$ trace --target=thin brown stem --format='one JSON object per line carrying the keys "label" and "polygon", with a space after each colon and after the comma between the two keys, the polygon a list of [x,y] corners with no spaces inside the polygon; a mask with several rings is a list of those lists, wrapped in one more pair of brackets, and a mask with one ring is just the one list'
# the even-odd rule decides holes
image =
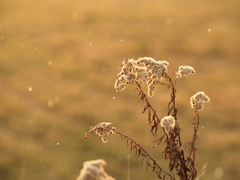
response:
{"label": "thin brown stem", "polygon": [[161,179],[165,178],[165,176],[168,176],[171,180],[175,180],[175,178],[170,174],[163,170],[151,156],[135,141],[131,138],[123,134],[118,131],[116,131],[114,132],[118,134],[125,140],[126,138],[127,142],[127,145],[130,146],[130,150],[131,150],[135,149],[137,157],[142,156],[142,161],[145,160],[147,168],[148,170],[148,167],[152,168],[152,171],[156,173],[158,178]]}
{"label": "thin brown stem", "polygon": [[139,92],[140,97],[141,95],[141,100],[146,103],[145,108],[144,106],[143,114],[147,109],[149,110],[148,113],[149,111],[148,118],[149,123],[151,126],[151,131],[154,136],[156,135],[160,121],[160,120],[157,114],[156,115],[156,111],[152,106],[147,98],[146,94],[143,91],[140,84],[136,81],[137,89]]}
{"label": "thin brown stem", "polygon": [[[169,88],[171,89],[171,99],[169,103],[168,104],[168,115],[170,115],[174,116],[174,117],[177,122],[177,126],[176,126],[174,134],[173,133],[171,137],[163,130],[164,133],[166,138],[167,146],[164,152],[165,154],[165,158],[170,158],[169,166],[171,171],[174,167],[177,171],[181,171],[182,172],[178,175],[183,179],[187,179],[188,174],[187,173],[188,169],[186,165],[186,161],[185,159],[184,152],[182,149],[182,144],[180,134],[180,128],[177,119],[177,114],[176,101],[175,103],[176,97],[176,91],[175,86],[172,80],[168,75],[166,78],[169,83],[169,85],[163,84],[165,85]],[[160,120],[156,114],[156,112],[148,100],[142,89],[140,84],[137,81],[136,84],[138,87],[139,93],[141,96],[141,100],[142,100],[147,104],[144,108],[144,113],[148,108],[150,113],[153,112],[154,116],[157,120],[157,122],[153,120],[154,124],[152,126],[151,133],[152,131],[154,135],[156,135],[157,127],[160,122]],[[151,117],[149,121],[151,124]],[[180,166],[180,169],[177,167]],[[155,132],[153,131],[155,128]],[[150,114],[149,117],[151,116]]]}
{"label": "thin brown stem", "polygon": [[193,135],[192,141],[188,143],[186,144],[191,146],[190,147],[189,152],[187,158],[188,158],[187,163],[188,168],[189,166],[190,171],[189,175],[189,179],[195,179],[196,175],[197,177],[197,172],[195,168],[195,154],[196,150],[197,134],[199,126],[199,119],[200,121],[199,113],[196,109],[195,111],[195,115],[194,120],[195,120],[193,124],[194,124]]}

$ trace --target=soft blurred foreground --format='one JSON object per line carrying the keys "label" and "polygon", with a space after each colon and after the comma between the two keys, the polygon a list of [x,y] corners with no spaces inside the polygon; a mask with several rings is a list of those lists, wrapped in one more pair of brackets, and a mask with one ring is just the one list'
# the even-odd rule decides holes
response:
{"label": "soft blurred foreground", "polygon": [[[164,160],[161,146],[153,149],[155,138],[151,135],[146,114],[141,114],[144,104],[140,102],[134,87],[128,87],[123,92],[117,93],[114,88],[115,79],[121,63],[124,58],[152,57],[158,60],[166,60],[170,63],[169,72],[174,74],[180,65],[189,65],[194,67],[196,74],[186,78],[179,79],[176,84],[178,112],[182,133],[183,143],[191,140],[193,131],[192,124],[194,115],[189,103],[190,97],[198,91],[203,91],[211,98],[211,102],[205,105],[200,113],[201,121],[198,137],[197,166],[199,170],[207,164],[204,180],[222,179],[235,180],[240,176],[239,168],[240,148],[239,94],[240,62],[239,46],[240,16],[239,9],[240,1],[232,0],[209,1],[205,0],[199,1],[188,0],[180,1],[174,0],[166,1],[160,0],[136,1],[93,0],[89,1],[79,0],[48,0],[34,1],[0,0],[0,105],[0,147],[1,151],[0,168],[0,180],[19,179],[17,180],[48,179],[68,180],[77,178],[84,162],[90,160],[103,159],[107,162],[106,171],[116,179],[156,179],[155,174],[147,171],[140,159],[135,159],[134,154],[130,152],[126,145],[117,135],[110,137],[107,144],[102,143],[100,138],[94,135],[84,141],[84,135],[91,127],[102,121],[108,121],[113,123],[117,130],[131,137],[141,144],[160,164],[167,169],[167,165]],[[159,86],[153,97],[149,99],[155,106],[160,117],[166,115],[167,104],[170,100],[170,92],[163,86]]]}

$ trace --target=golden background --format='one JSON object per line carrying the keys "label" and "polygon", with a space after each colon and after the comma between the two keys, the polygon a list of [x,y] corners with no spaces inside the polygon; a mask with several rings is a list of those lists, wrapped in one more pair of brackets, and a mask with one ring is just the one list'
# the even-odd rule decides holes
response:
{"label": "golden background", "polygon": [[[64,180],[76,179],[84,161],[102,158],[107,162],[106,170],[109,174],[117,179],[128,179],[128,170],[130,170],[130,179],[156,179],[155,174],[147,171],[140,159],[135,159],[133,151],[128,161],[130,151],[117,135],[108,138],[110,142],[103,144],[98,136],[91,136],[84,142],[84,134],[93,126],[102,121],[111,121],[118,131],[130,136],[142,145],[157,160],[159,164],[167,169],[162,153],[161,147],[153,149],[155,138],[149,133],[150,129],[147,120],[147,115],[142,113],[144,104],[140,102],[134,87],[128,87],[123,92],[117,93],[114,88],[115,79],[123,58],[152,57],[157,60],[167,60],[170,64],[168,72],[172,74],[178,70],[178,66],[183,65],[193,66],[196,71],[195,75],[177,80],[177,97],[178,113],[184,143],[192,139],[192,123],[194,114],[189,103],[190,97],[198,91],[203,91],[211,98],[211,102],[205,105],[200,113],[201,121],[198,137],[198,147],[196,164],[197,170],[207,163],[206,174],[202,179],[210,180],[221,179],[236,180],[240,175],[240,145],[239,96],[240,63],[239,44],[240,16],[239,9],[240,1],[234,0],[202,1],[188,0],[150,0],[146,1],[140,0],[43,0],[39,1],[29,0],[0,0],[0,147],[1,151],[0,164],[0,180],[7,180],[14,179],[21,180],[44,179],[53,179]],[[150,100],[156,109],[160,117],[166,115],[167,104],[170,99],[170,92],[163,86],[159,86],[154,95]]]}

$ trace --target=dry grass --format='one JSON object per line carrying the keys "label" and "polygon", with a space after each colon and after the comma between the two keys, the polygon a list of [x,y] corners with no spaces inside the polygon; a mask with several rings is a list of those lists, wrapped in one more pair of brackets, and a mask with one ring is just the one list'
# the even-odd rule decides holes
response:
{"label": "dry grass", "polygon": [[[128,152],[119,141],[115,142],[113,137],[106,147],[96,137],[96,142],[84,142],[83,137],[85,132],[89,130],[89,126],[100,121],[118,122],[118,129],[135,138],[142,137],[142,146],[147,144],[146,140],[151,136],[144,124],[144,117],[141,113],[141,106],[134,90],[129,87],[127,92],[117,94],[114,89],[115,75],[123,58],[136,58],[146,56],[168,60],[171,64],[172,70],[180,65],[190,65],[194,67],[197,74],[178,85],[179,113],[179,118],[186,133],[183,139],[188,139],[191,132],[187,133],[192,121],[185,118],[191,111],[186,99],[197,91],[204,90],[211,98],[211,102],[202,117],[200,126],[204,126],[199,132],[199,149],[197,163],[199,168],[208,162],[205,179],[214,179],[214,171],[219,167],[224,169],[223,179],[236,179],[239,175],[239,130],[240,124],[238,120],[239,114],[239,58],[238,46],[240,41],[239,36],[239,14],[238,10],[239,2],[234,0],[213,2],[203,1],[142,1],[87,1],[45,0],[36,2],[28,0],[23,1],[3,0],[0,4],[0,50],[1,103],[0,113],[1,123],[0,132],[2,156],[0,163],[0,179],[76,179],[84,161],[102,158],[108,162],[107,172],[118,179],[126,179],[128,173],[126,168]],[[131,163],[131,179],[154,179],[155,175],[150,173],[146,174],[144,168],[132,158]],[[165,90],[159,88],[155,94],[162,93],[168,95]],[[152,103],[158,105],[158,97],[152,99]],[[131,125],[125,129],[126,121]],[[164,96],[160,96],[159,100],[164,100]]]}

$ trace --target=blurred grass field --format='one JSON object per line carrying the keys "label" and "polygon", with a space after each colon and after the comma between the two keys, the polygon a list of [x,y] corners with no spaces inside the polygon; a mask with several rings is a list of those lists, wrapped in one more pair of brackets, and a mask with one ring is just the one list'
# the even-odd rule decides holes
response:
{"label": "blurred grass field", "polygon": [[[130,152],[124,143],[117,135],[109,138],[109,143],[103,144],[98,136],[91,136],[84,142],[83,137],[90,127],[101,121],[110,121],[121,132],[133,138],[149,151],[159,161],[160,165],[165,166],[161,147],[152,149],[154,138],[150,133],[146,115],[141,113],[143,106],[132,86],[117,94],[114,88],[115,78],[122,60],[126,58],[152,57],[158,60],[166,60],[170,62],[169,73],[175,73],[180,65],[189,65],[195,68],[197,74],[177,81],[177,98],[178,110],[184,142],[190,141],[193,129],[191,125],[194,114],[190,107],[189,98],[198,91],[204,91],[211,99],[211,103],[205,105],[204,110],[200,113],[201,121],[198,140],[197,163],[198,170],[207,163],[206,175],[201,179],[209,180],[218,179],[236,180],[240,175],[239,169],[240,147],[239,94],[240,62],[239,45],[240,17],[239,8],[240,2],[235,0],[223,1],[165,0],[133,1],[93,0],[89,1],[79,0],[50,0],[34,1],[0,0],[0,141],[1,156],[0,161],[0,180],[59,179],[57,180],[76,179],[84,161],[102,158],[107,161],[106,171],[112,176],[119,180],[128,179],[127,158]],[[154,173],[147,172],[140,160],[136,160],[132,151],[130,161],[130,171],[131,179],[156,179]],[[170,98],[169,93],[165,88],[160,86],[151,101],[161,116],[165,116],[167,104]]]}

